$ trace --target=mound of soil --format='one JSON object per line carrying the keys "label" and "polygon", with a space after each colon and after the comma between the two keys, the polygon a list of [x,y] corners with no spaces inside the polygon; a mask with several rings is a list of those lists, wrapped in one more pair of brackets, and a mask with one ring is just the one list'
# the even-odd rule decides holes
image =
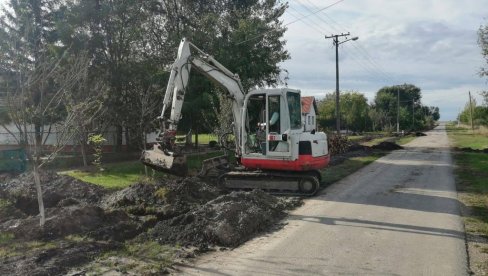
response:
{"label": "mound of soil", "polygon": [[37,250],[25,252],[25,254],[4,258],[0,258],[0,275],[65,275],[71,267],[75,267],[90,261],[105,251],[116,249],[119,245],[114,243],[96,242],[92,241],[75,244],[69,243],[64,243],[56,244],[55,247],[45,250]]}
{"label": "mound of soil", "polygon": [[[101,187],[83,182],[66,175],[59,175],[54,172],[47,171],[40,173],[45,208],[53,208],[59,205],[64,206],[82,203],[94,204],[98,203],[107,190]],[[36,190],[32,173],[24,173],[17,177],[9,179],[6,183],[0,185],[0,198],[5,198],[12,202],[16,208],[29,215],[36,215],[39,213]]]}
{"label": "mound of soil", "polygon": [[347,148],[347,152],[356,151],[370,151],[371,149],[370,147],[361,145],[356,143],[349,145],[348,150]]}
{"label": "mound of soil", "polygon": [[371,148],[375,149],[391,151],[392,150],[396,150],[403,149],[403,147],[395,143],[391,142],[383,141],[385,142],[382,142],[377,145],[372,146]]}
{"label": "mound of soil", "polygon": [[140,225],[128,216],[125,212],[119,211],[106,211],[97,206],[91,205],[78,205],[60,208],[50,208],[46,210],[46,221],[44,227],[39,226],[39,216],[32,216],[25,219],[15,220],[2,224],[1,229],[13,233],[16,239],[29,240],[50,240],[76,234],[84,235],[101,240],[112,241],[110,240],[122,241],[135,236],[140,233]]}
{"label": "mound of soil", "polygon": [[220,189],[201,181],[197,178],[184,178],[180,179],[161,181],[155,184],[139,183],[130,186],[122,190],[106,196],[102,201],[102,206],[107,209],[121,209],[133,215],[139,216],[154,215],[160,220],[168,219],[187,212],[196,206],[203,204],[219,196],[222,192]]}
{"label": "mound of soil", "polygon": [[415,136],[419,137],[423,136],[427,136],[428,135],[422,132],[417,132],[416,131]]}
{"label": "mound of soil", "polygon": [[467,147],[460,148],[458,147],[454,147],[454,150],[459,151],[465,152],[480,153],[487,153],[488,155],[488,148],[477,150],[479,149],[475,149]]}
{"label": "mound of soil", "polygon": [[[285,210],[299,206],[302,202],[301,198],[277,197],[259,191],[226,193],[211,183],[203,182],[197,178],[165,179],[154,184],[146,183],[138,183],[119,191],[109,190],[52,172],[42,172],[41,177],[46,213],[46,224],[41,228],[39,224],[37,197],[32,174],[23,174],[17,177],[8,177],[0,187],[0,197],[3,201],[0,211],[0,232],[13,234],[12,239],[7,243],[0,245],[0,249],[38,243],[53,244],[53,247],[41,249],[29,248],[11,251],[15,253],[0,258],[0,275],[56,275],[65,273],[75,266],[88,262],[103,252],[120,246],[123,242],[134,238],[186,246],[193,246],[203,249],[213,245],[234,247],[249,239],[257,233],[268,229],[285,216]],[[83,237],[83,241],[70,240],[70,236]]]}
{"label": "mound of soil", "polygon": [[283,204],[275,197],[258,190],[250,192],[234,192],[219,197],[206,203],[196,210],[183,214],[167,221],[158,222],[155,227],[141,237],[147,239],[154,239],[161,243],[177,243],[186,246],[195,246],[201,248],[205,248],[212,245],[235,247],[249,239],[257,233],[266,229],[285,216],[284,209],[288,207]]}

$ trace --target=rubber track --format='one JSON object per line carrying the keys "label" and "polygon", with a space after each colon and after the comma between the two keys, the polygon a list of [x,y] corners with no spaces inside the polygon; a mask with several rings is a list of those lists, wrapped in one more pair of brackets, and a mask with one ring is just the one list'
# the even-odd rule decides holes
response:
{"label": "rubber track", "polygon": [[[313,196],[317,193],[320,188],[320,182],[315,173],[311,172],[302,173],[292,172],[294,173],[272,172],[267,171],[261,172],[244,172],[232,171],[224,174],[219,177],[219,183],[222,183],[224,178],[231,179],[229,178],[237,179],[241,179],[245,180],[250,178],[254,178],[256,180],[268,181],[272,178],[281,178],[284,180],[297,180],[298,183],[302,178],[307,177],[311,177],[316,179],[319,184],[318,184],[313,192],[309,193],[303,193],[298,190],[291,191],[270,189],[264,189],[258,186],[254,187],[257,189],[261,189],[271,194],[276,195],[299,196]],[[226,187],[227,189],[236,190],[248,190],[249,188],[242,189],[236,188],[230,188]]]}

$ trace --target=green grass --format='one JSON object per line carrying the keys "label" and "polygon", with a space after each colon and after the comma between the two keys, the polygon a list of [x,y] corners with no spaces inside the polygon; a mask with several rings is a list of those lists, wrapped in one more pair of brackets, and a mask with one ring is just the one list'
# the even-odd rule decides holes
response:
{"label": "green grass", "polygon": [[104,169],[103,171],[97,172],[75,170],[64,172],[63,173],[86,182],[102,186],[111,189],[118,189],[126,187],[145,178],[144,165],[138,161],[131,161],[129,162],[114,163],[103,165]]}
{"label": "green grass", "polygon": [[363,135],[357,135],[355,136],[347,136],[348,140],[354,142],[360,141],[361,140],[365,138],[365,136]]}
{"label": "green grass", "polygon": [[488,135],[480,134],[476,133],[472,133],[470,129],[462,127],[457,127],[451,124],[452,125],[447,125],[447,130],[448,134],[452,141],[454,146],[459,147],[469,147],[475,149],[481,149],[488,148]]}
{"label": "green grass", "polygon": [[12,233],[2,232],[0,232],[0,245],[2,245],[8,243],[12,240],[13,240],[14,236]]}
{"label": "green grass", "polygon": [[24,242],[20,242],[14,239],[14,235],[10,233],[4,233],[0,232],[0,258],[6,258],[16,256],[24,255],[30,251],[41,251],[52,249],[57,247],[56,243],[52,242],[34,241]]}
{"label": "green grass", "polygon": [[[488,237],[488,154],[483,153],[461,152],[457,152],[453,155],[456,166],[455,170],[459,201],[467,208],[462,208],[464,219],[466,232],[472,235]],[[457,127],[453,125],[447,125],[447,132],[452,144],[457,147],[466,147],[476,149],[488,148],[488,135],[481,133],[473,133],[467,128]],[[472,263],[471,266],[475,266],[482,270],[485,274],[488,274],[488,267],[484,264],[477,263],[477,264]],[[487,249],[479,248],[480,252]]]}
{"label": "green grass", "polygon": [[122,249],[105,253],[94,261],[82,268],[90,275],[94,274],[98,275],[103,274],[110,274],[111,272],[115,272],[132,275],[158,275],[165,274],[165,269],[173,263],[178,247],[166,245],[162,245],[154,241],[144,241],[140,242],[130,241],[125,243]]}
{"label": "green grass", "polygon": [[362,157],[353,157],[337,165],[328,167],[321,171],[322,179],[322,185],[329,185],[344,178],[345,177],[355,172],[365,166],[373,162],[386,154],[383,152],[374,152],[373,154],[368,156]]}
{"label": "green grass", "polygon": [[10,206],[11,204],[8,200],[4,199],[1,199],[0,197],[0,210],[1,210],[5,208]]}
{"label": "green grass", "polygon": [[[201,144],[207,144],[211,141],[217,141],[218,139],[218,137],[216,135],[212,134],[199,134],[198,137],[198,143]],[[184,143],[185,135],[177,135],[177,143]],[[196,137],[196,136],[194,133],[192,136],[192,143],[195,143]]]}
{"label": "green grass", "polygon": [[[107,164],[103,164],[104,170],[99,172],[75,170],[62,172],[62,174],[66,174],[73,177],[88,183],[99,185],[111,189],[119,189],[124,188],[139,181],[146,181],[147,179],[145,175],[144,165],[138,161],[131,161],[125,162]],[[188,156],[187,161],[190,173],[198,172],[201,166],[203,160],[223,154],[219,152],[208,153],[208,154]],[[169,176],[157,171],[155,177],[167,177]],[[152,174],[152,169],[148,171]]]}
{"label": "green grass", "polygon": [[400,137],[396,139],[395,139],[397,144],[402,145],[406,144],[412,141],[418,137],[412,136],[403,136],[405,137]]}

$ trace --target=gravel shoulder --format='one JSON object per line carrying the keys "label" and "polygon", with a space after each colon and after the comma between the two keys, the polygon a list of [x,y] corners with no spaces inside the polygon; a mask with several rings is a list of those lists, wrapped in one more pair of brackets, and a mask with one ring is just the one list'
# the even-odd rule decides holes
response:
{"label": "gravel shoulder", "polygon": [[406,145],[404,150],[395,151],[325,189],[319,196],[305,201],[304,205],[292,212],[282,230],[256,238],[229,252],[216,252],[203,256],[195,261],[179,265],[180,272],[185,275],[298,275],[372,274],[419,275],[468,275],[468,270],[464,230],[454,180],[451,156],[445,128],[441,126]]}

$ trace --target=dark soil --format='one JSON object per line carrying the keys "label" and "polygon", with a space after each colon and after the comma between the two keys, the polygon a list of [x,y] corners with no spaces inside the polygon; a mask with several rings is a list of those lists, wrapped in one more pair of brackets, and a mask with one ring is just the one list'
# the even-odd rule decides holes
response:
{"label": "dark soil", "polygon": [[387,151],[403,149],[403,147],[393,142],[389,142],[385,141],[371,147],[373,149],[383,150],[387,150]]}
{"label": "dark soil", "polygon": [[488,148],[482,149],[475,149],[467,147],[460,148],[458,147],[454,147],[454,150],[457,151],[467,152],[476,153],[487,153],[488,155]]}
{"label": "dark soil", "polygon": [[[213,245],[235,247],[260,232],[265,231],[286,215],[284,211],[302,204],[301,198],[276,197],[260,191],[228,193],[219,189],[212,183],[203,182],[197,178],[187,178],[162,180],[156,183],[138,183],[124,189],[116,191],[106,189],[51,172],[43,172],[41,176],[46,214],[46,222],[43,228],[39,226],[37,199],[33,178],[30,174],[4,177],[0,185],[0,200],[10,203],[0,206],[0,235],[11,235],[11,239],[0,243],[0,275],[59,275],[67,273],[72,268],[89,262],[104,252],[123,247],[124,242],[135,238],[144,241],[156,241],[164,243],[196,246],[203,249]],[[51,244],[48,248],[31,248],[26,245],[38,243]],[[14,253],[1,255],[2,251]],[[73,241],[72,236],[81,237]]]}
{"label": "dark soil", "polygon": [[176,217],[168,221],[161,221],[150,231],[142,236],[143,239],[155,239],[162,243],[177,243],[186,246],[195,246],[199,248],[204,248],[214,245],[232,247],[238,246],[252,237],[257,233],[268,229],[285,216],[285,210],[292,206],[283,203],[277,198],[259,190],[255,190],[250,192],[233,192],[229,194],[223,195],[211,201],[192,211]]}
{"label": "dark soil", "polygon": [[[83,203],[96,204],[108,190],[98,186],[88,184],[65,175],[59,175],[54,172],[44,172],[40,174],[43,191],[44,204],[45,208],[57,207],[58,204],[65,205]],[[4,183],[0,183],[0,198],[5,198],[12,202],[16,208],[29,215],[38,215],[38,209],[37,194],[36,192],[33,177],[31,173],[24,173],[17,177],[9,179]]]}
{"label": "dark soil", "polygon": [[0,259],[0,275],[65,275],[71,267],[82,265],[92,260],[105,251],[117,249],[120,245],[116,243],[111,243],[91,241],[89,242],[74,243],[64,242],[59,242],[54,248],[46,249],[38,249],[26,251],[20,255]]}

